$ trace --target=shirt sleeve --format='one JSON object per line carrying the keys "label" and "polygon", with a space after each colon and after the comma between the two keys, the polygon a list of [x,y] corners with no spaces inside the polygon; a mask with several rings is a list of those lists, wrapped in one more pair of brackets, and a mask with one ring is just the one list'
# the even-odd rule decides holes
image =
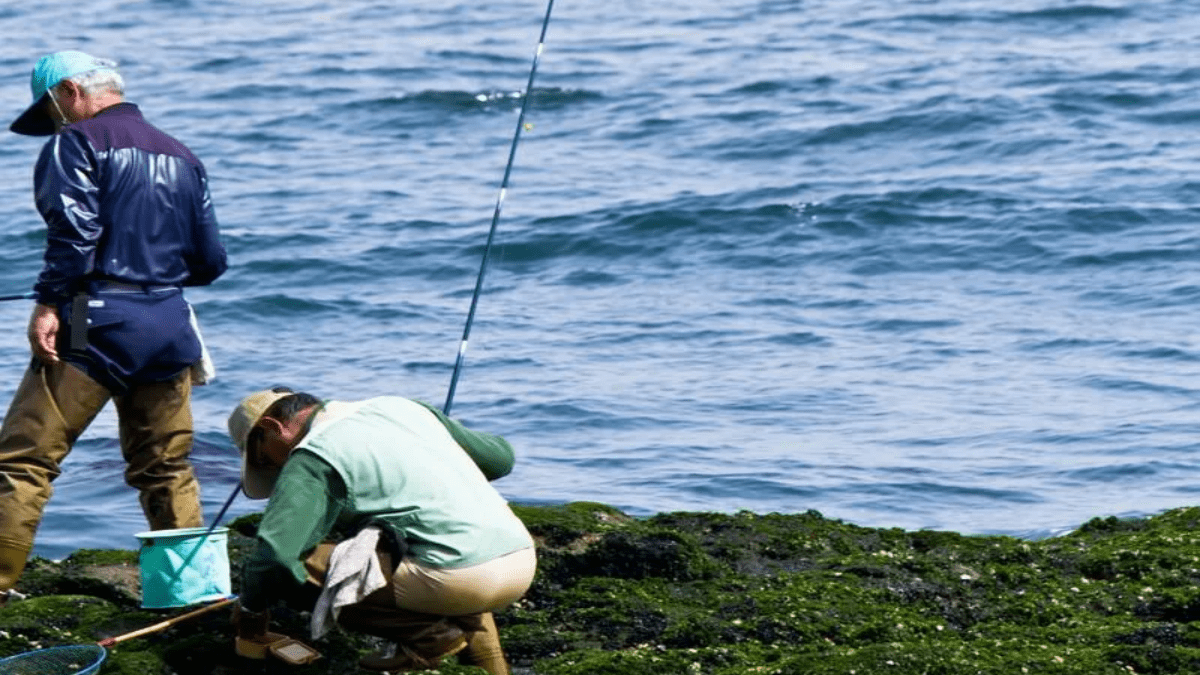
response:
{"label": "shirt sleeve", "polygon": [[35,203],[47,226],[47,242],[43,268],[34,287],[39,303],[54,304],[63,302],[80,289],[81,281],[94,270],[96,249],[103,230],[100,218],[100,191],[97,178],[97,163],[91,147],[82,134],[65,131],[53,137],[44,147],[35,168],[34,183]]}
{"label": "shirt sleeve", "polygon": [[489,482],[507,475],[512,471],[515,461],[513,449],[510,443],[500,436],[472,430],[456,420],[450,418],[438,409],[423,401],[416,401],[434,414],[448,431],[457,444],[466,452],[483,473]]}
{"label": "shirt sleeve", "polygon": [[303,584],[307,577],[303,562],[306,556],[331,533],[338,517],[345,508],[347,493],[344,482],[331,465],[310,452],[299,448],[289,458],[279,476],[258,528],[255,548],[243,570],[240,602],[247,610],[257,612],[268,608]]}

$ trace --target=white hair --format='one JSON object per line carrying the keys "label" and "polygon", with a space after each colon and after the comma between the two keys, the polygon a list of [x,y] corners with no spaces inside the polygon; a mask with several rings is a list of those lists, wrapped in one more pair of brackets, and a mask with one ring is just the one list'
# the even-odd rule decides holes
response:
{"label": "white hair", "polygon": [[107,92],[111,92],[120,95],[124,95],[124,80],[116,69],[116,62],[99,60],[105,68],[90,71],[68,78],[90,96],[96,96]]}

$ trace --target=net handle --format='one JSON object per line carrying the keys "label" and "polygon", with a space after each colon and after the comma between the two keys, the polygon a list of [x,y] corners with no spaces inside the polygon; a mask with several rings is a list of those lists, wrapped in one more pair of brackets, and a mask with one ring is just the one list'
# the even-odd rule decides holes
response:
{"label": "net handle", "polygon": [[229,605],[235,601],[237,597],[230,597],[184,614],[138,630],[97,641],[99,645],[106,648],[120,642],[164,630],[176,624],[199,616]]}

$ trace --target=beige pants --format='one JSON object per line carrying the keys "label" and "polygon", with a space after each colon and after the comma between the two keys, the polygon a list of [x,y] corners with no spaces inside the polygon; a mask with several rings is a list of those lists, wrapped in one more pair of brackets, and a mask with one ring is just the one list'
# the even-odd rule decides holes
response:
{"label": "beige pants", "polygon": [[0,592],[14,586],[24,567],[45,507],[53,492],[51,482],[61,474],[60,466],[75,442],[111,398],[118,412],[120,443],[126,464],[125,483],[139,490],[141,506],[151,529],[171,529],[203,525],[198,486],[189,458],[193,436],[190,406],[191,380],[187,370],[168,382],[135,385],[126,394],[116,397],[76,367],[67,363],[45,364],[35,361],[24,375],[0,429]]}
{"label": "beige pants", "polygon": [[[421,634],[448,618],[462,629],[468,640],[467,648],[458,656],[461,663],[480,667],[491,675],[508,675],[509,671],[492,612],[502,609],[519,599],[531,585],[536,569],[536,551],[531,547],[476,566],[447,570],[425,567],[406,557],[396,568],[387,585],[355,604],[343,607],[337,621],[347,628],[401,642],[415,634]],[[305,562],[311,583],[320,586],[324,582],[333,545],[326,543],[318,546]],[[392,568],[389,554],[379,553],[380,561],[385,570]]]}
{"label": "beige pants", "polygon": [[447,615],[461,615],[498,611],[518,600],[528,589],[532,582],[536,568],[535,548],[530,547],[472,567],[445,569],[423,566],[406,557],[391,576],[396,606],[414,611]]}

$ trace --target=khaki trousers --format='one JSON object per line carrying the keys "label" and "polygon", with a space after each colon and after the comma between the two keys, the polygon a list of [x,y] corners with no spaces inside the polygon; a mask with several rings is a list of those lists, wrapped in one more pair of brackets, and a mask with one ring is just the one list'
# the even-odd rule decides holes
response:
{"label": "khaki trousers", "polygon": [[[510,671],[502,649],[493,613],[519,599],[531,584],[536,567],[536,551],[531,547],[481,565],[457,570],[436,570],[422,567],[406,557],[397,565],[386,586],[377,590],[358,603],[344,607],[338,615],[338,623],[349,629],[386,638],[395,642],[404,642],[411,636],[428,634],[431,628],[447,623],[463,632],[468,641],[466,649],[458,655],[461,663],[480,667],[491,675],[509,675]],[[334,544],[323,543],[304,561],[310,584],[323,585]],[[390,554],[379,552],[380,563],[384,570],[393,570]]]}
{"label": "khaki trousers", "polygon": [[191,383],[187,369],[170,381],[134,385],[126,394],[116,397],[80,369],[68,363],[47,364],[34,360],[16,391],[0,431],[0,592],[12,588],[23,570],[45,507],[53,492],[51,482],[61,474],[60,466],[75,442],[109,400],[113,400],[117,410],[121,450],[126,463],[125,483],[139,490],[140,502],[151,530],[202,526],[203,522],[198,483],[189,460],[193,437],[190,405]]}

